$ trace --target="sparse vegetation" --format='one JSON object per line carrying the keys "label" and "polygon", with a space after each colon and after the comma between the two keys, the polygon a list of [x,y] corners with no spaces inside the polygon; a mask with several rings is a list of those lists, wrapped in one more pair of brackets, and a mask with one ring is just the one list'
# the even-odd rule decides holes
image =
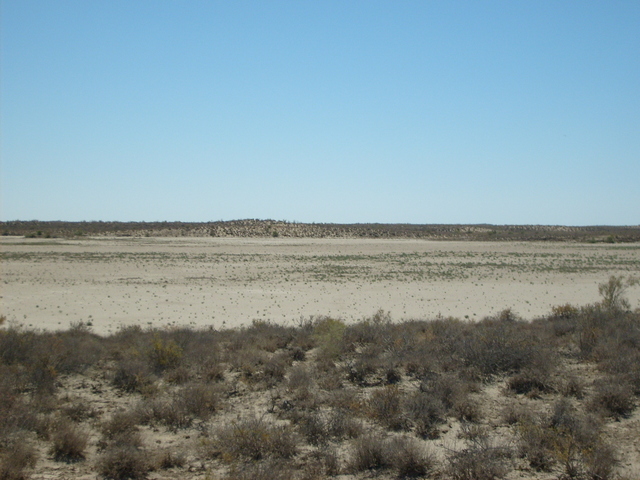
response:
{"label": "sparse vegetation", "polygon": [[[56,461],[59,468],[71,468],[107,479],[142,479],[153,469],[168,470],[174,478],[187,478],[195,472],[215,478],[323,478],[348,473],[359,480],[374,475],[383,478],[501,479],[517,468],[527,478],[615,479],[620,457],[611,439],[610,428],[626,428],[637,408],[640,391],[640,312],[626,308],[617,280],[602,289],[609,300],[581,307],[566,304],[552,309],[548,316],[527,322],[508,310],[474,323],[452,318],[395,322],[383,311],[354,324],[330,317],[313,317],[288,326],[260,320],[243,329],[125,327],[110,336],[93,335],[84,323],[69,330],[52,333],[10,325],[0,328],[0,479],[27,479],[36,465]],[[45,453],[36,463],[36,450]]]}

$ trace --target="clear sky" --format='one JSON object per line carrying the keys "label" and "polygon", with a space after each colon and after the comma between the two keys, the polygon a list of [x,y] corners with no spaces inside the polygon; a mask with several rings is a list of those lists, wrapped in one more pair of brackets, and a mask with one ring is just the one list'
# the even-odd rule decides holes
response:
{"label": "clear sky", "polygon": [[429,1],[323,1],[1,0],[1,220],[41,220],[202,221],[252,218],[312,222],[359,223],[492,223],[497,224],[636,225],[640,223],[640,1],[624,1]]}

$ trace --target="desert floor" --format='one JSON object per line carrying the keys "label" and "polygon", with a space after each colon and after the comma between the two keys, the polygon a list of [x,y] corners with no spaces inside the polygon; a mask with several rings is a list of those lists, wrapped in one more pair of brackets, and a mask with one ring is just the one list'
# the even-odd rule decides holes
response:
{"label": "desert floor", "polygon": [[[640,244],[620,244],[443,242],[412,240],[193,238],[123,238],[33,239],[2,237],[0,241],[1,256],[1,310],[8,319],[34,328],[65,329],[77,321],[91,322],[96,333],[109,334],[123,325],[138,324],[145,326],[179,325],[232,327],[249,324],[254,318],[289,324],[303,317],[326,315],[357,321],[381,309],[389,312],[394,320],[451,316],[476,320],[508,308],[527,320],[550,312],[551,306],[568,303],[582,305],[599,300],[598,285],[612,275],[637,275],[640,271]],[[640,287],[627,292],[633,308],[640,306]]]}

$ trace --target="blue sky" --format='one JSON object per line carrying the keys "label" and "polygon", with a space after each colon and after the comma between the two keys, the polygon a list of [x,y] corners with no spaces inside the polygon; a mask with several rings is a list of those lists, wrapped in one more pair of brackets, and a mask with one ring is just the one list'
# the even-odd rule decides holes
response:
{"label": "blue sky", "polygon": [[1,220],[43,220],[200,221],[257,218],[309,222],[456,223],[610,225],[640,224],[640,2],[636,1],[178,1],[55,1],[1,0]]}

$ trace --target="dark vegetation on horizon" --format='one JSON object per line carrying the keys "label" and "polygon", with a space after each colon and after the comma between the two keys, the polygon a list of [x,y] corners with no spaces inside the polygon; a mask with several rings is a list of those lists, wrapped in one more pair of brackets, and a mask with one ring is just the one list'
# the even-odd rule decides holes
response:
{"label": "dark vegetation on horizon", "polygon": [[[508,310],[474,324],[449,317],[393,323],[384,311],[352,325],[328,316],[304,319],[292,327],[257,320],[249,327],[231,330],[127,327],[105,338],[92,333],[89,323],[77,323],[67,331],[43,332],[12,325],[0,327],[0,479],[27,479],[44,452],[54,462],[73,464],[106,479],[142,479],[152,470],[171,472],[171,478],[190,478],[195,471],[209,478],[246,479],[321,479],[349,473],[358,478],[435,478],[463,480],[501,479],[516,468],[535,478],[615,479],[620,438],[613,444],[604,433],[609,425],[622,423],[635,411],[640,393],[640,310],[631,311],[623,293],[637,281],[632,278],[612,277],[600,286],[601,303],[579,307],[567,304],[553,308],[548,316],[526,323]],[[173,443],[172,448],[145,442],[143,432],[165,432],[196,443]],[[130,401],[121,408],[106,410],[86,400],[92,395],[101,400],[108,394]],[[437,451],[437,439],[457,430],[456,448]],[[498,400],[485,392],[499,385]],[[495,401],[503,402],[504,408],[496,417]]]}
{"label": "dark vegetation on horizon", "polygon": [[30,238],[71,237],[86,235],[97,236],[201,237],[277,237],[312,238],[416,238],[436,240],[515,241],[562,241],[615,243],[640,242],[640,226],[582,226],[578,227],[527,225],[501,225],[375,224],[337,224],[303,223],[269,220],[250,220],[241,220],[196,223],[182,222],[112,222],[16,221],[0,222],[0,232],[4,235],[18,235]]}

